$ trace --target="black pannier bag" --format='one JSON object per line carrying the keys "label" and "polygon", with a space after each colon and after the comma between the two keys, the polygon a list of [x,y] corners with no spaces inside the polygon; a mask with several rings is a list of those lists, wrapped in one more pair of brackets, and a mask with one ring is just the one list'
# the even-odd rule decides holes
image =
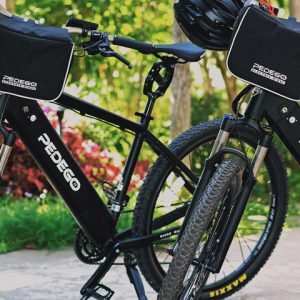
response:
{"label": "black pannier bag", "polygon": [[227,59],[227,67],[235,76],[246,82],[262,88],[290,100],[300,100],[300,25],[294,18],[286,19],[281,19],[270,15],[257,7],[253,6],[247,8],[242,11],[235,25],[233,34]]}
{"label": "black pannier bag", "polygon": [[74,46],[73,40],[66,29],[38,25],[34,21],[20,18],[16,16],[7,16],[0,13],[0,92],[24,98],[36,100],[56,100],[62,94],[67,78],[72,59]]}

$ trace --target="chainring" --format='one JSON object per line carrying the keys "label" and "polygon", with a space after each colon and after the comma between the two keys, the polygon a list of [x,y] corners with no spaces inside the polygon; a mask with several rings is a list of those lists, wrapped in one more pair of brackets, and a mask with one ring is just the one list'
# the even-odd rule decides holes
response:
{"label": "chainring", "polygon": [[76,235],[75,243],[74,248],[75,253],[79,259],[80,260],[86,264],[100,264],[101,261],[104,257],[102,250],[89,240],[89,239],[81,229],[79,229]]}

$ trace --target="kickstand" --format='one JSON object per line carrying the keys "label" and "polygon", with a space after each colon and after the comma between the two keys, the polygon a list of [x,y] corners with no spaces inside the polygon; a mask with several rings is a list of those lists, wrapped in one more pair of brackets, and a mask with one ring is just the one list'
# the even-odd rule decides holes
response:
{"label": "kickstand", "polygon": [[131,283],[132,283],[134,287],[139,300],[147,300],[142,280],[139,272],[137,268],[137,265],[136,260],[133,254],[127,252],[124,257],[124,261],[129,279]]}

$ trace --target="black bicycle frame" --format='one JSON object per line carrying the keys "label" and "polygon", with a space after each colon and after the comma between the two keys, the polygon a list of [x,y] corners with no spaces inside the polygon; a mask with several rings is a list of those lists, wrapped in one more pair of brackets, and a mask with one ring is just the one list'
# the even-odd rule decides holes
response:
{"label": "black bicycle frame", "polygon": [[252,98],[245,113],[245,119],[254,120],[257,124],[264,118],[266,118],[270,126],[276,133],[280,139],[298,163],[300,163],[300,108],[299,104],[268,92],[263,91]]}
{"label": "black bicycle frame", "polygon": [[[10,126],[17,134],[26,146],[33,158],[44,172],[52,186],[65,202],[78,224],[96,245],[103,246],[114,237],[118,217],[110,212],[72,156],[36,101],[3,95],[1,101],[6,100],[5,116]],[[193,192],[193,183],[197,183],[197,177],[164,145],[148,131],[150,116],[154,103],[149,100],[144,114],[141,114],[141,123],[136,123],[82,100],[67,94],[64,94],[55,102],[60,105],[77,111],[82,115],[90,116],[115,125],[121,129],[135,133],[135,139],[127,161],[123,175],[122,188],[118,188],[117,201],[122,207],[126,200],[126,194],[143,141],[147,142],[157,154],[164,154],[171,162],[174,167],[183,177],[187,189]],[[177,216],[176,212],[183,216],[187,208],[181,209],[157,219],[155,227],[164,226],[171,223]],[[176,233],[176,229],[172,228],[169,233],[164,231],[164,235],[156,234],[147,238],[141,238],[141,246],[147,241],[157,240]],[[131,230],[129,229],[117,235],[115,240],[120,240],[130,236]]]}

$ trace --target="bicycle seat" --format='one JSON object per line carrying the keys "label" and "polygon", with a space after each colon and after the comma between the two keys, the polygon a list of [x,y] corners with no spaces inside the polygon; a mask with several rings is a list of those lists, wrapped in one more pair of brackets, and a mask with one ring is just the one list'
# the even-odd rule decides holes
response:
{"label": "bicycle seat", "polygon": [[187,42],[183,43],[178,43],[166,45],[153,45],[154,48],[153,53],[158,53],[163,52],[169,54],[171,54],[186,61],[192,62],[196,62],[200,60],[205,54],[206,50],[199,47],[190,42]]}

